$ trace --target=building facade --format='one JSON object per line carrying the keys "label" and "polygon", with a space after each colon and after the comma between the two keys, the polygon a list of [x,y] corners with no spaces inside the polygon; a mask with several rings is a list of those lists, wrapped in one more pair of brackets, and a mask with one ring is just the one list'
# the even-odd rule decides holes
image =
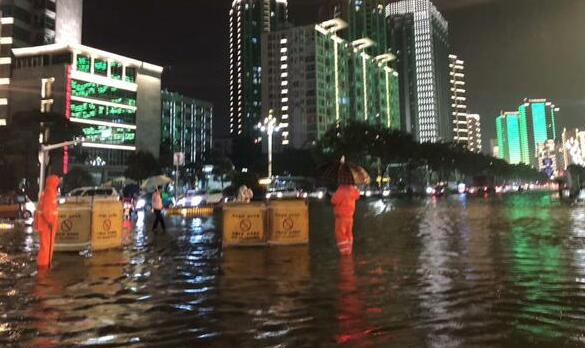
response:
{"label": "building facade", "polygon": [[288,13],[287,0],[233,0],[229,15],[229,30],[230,34],[229,43],[230,128],[229,132],[232,136],[251,135],[256,135],[255,126],[261,119],[261,95],[262,91],[261,84],[262,78],[261,55],[261,37],[263,32],[269,32],[286,23],[288,19]]}
{"label": "building facade", "polygon": [[208,102],[186,97],[174,92],[165,91],[161,92],[162,106],[161,135],[161,153],[173,154],[171,153],[181,152],[185,154],[185,164],[193,163],[204,164],[211,149],[213,144],[213,104]]}
{"label": "building facade", "polygon": [[271,109],[281,125],[281,145],[296,148],[305,148],[314,144],[330,127],[357,120],[390,128],[400,129],[398,85],[397,73],[388,65],[392,57],[388,54],[372,56],[364,52],[368,46],[347,42],[336,34],[348,25],[339,18],[313,26],[297,27],[265,34],[263,41],[263,113],[267,114]]}
{"label": "building facade", "polygon": [[520,121],[521,131],[520,131],[523,156],[523,162],[532,166],[538,168],[537,150],[539,145],[551,140],[557,141],[556,116],[559,110],[556,106],[546,99],[527,99],[519,107]]}
{"label": "building facade", "polygon": [[561,140],[562,148],[562,152],[564,168],[562,168],[566,170],[568,166],[572,164],[581,166],[585,166],[585,131],[577,129],[568,129],[564,128],[562,134]]}
{"label": "building facade", "polygon": [[473,152],[479,153],[482,152],[482,148],[483,146],[482,142],[481,123],[481,118],[479,114],[468,114],[466,118],[467,119],[468,139],[468,149]]}
{"label": "building facade", "polygon": [[12,67],[12,49],[59,43],[67,43],[80,44],[82,33],[82,18],[83,0],[55,0],[39,1],[1,0],[0,6],[0,126],[4,126],[9,122],[10,108],[9,90],[11,85]]}
{"label": "building facade", "polygon": [[554,140],[546,140],[548,141],[539,144],[536,152],[536,156],[538,165],[536,168],[541,172],[546,174],[550,178],[554,177],[559,175],[564,168],[563,163],[562,151]]}
{"label": "building facade", "polygon": [[452,141],[451,104],[449,82],[449,62],[448,23],[430,0],[404,0],[387,5],[386,14],[390,20],[391,40],[391,46],[397,58],[396,65],[400,78],[401,112],[403,130],[413,134],[421,142]]}
{"label": "building facade", "polygon": [[469,142],[470,144],[467,114],[467,102],[465,86],[464,61],[460,59],[455,55],[449,55],[450,84],[451,98],[451,109],[453,132],[453,141],[469,148]]}
{"label": "building facade", "polygon": [[86,166],[100,183],[109,177],[123,174],[127,158],[131,153],[137,150],[150,152],[157,158],[160,150],[161,86],[162,67],[107,52],[76,44],[54,44],[44,46],[13,49],[12,73],[10,94],[12,117],[17,117],[22,112],[51,112],[63,115],[72,122],[82,125],[85,141],[81,149],[65,149],[62,157],[63,167],[62,174],[67,174],[70,165]]}
{"label": "building facade", "polygon": [[386,17],[385,8],[389,1],[387,0],[333,0],[324,3],[321,7],[320,14],[320,18],[322,22],[332,19],[338,18],[348,23],[348,29],[339,36],[351,42],[364,38],[370,38],[375,44],[366,49],[366,53],[375,56],[389,52],[388,21]]}
{"label": "building facade", "polygon": [[497,142],[498,152],[498,158],[506,160],[509,164],[518,164],[523,162],[523,157],[520,136],[520,116],[518,112],[503,112],[496,120]]}

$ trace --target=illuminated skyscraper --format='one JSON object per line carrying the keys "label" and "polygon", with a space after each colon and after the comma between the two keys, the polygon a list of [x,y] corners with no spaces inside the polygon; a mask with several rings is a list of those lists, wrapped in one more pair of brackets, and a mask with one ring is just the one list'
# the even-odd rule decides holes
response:
{"label": "illuminated skyscraper", "polygon": [[11,67],[12,49],[58,43],[65,43],[80,44],[82,33],[82,18],[83,0],[56,0],[34,1],[8,0],[0,0],[0,24],[1,28],[0,37],[0,127],[6,124],[11,113],[10,106],[9,93],[12,72]]}
{"label": "illuminated skyscraper", "polygon": [[520,116],[518,112],[503,112],[496,120],[497,137],[499,153],[499,158],[503,159],[512,164],[517,164],[522,163],[522,151],[520,139],[520,124],[519,120]]}
{"label": "illuminated skyscraper", "polygon": [[537,153],[539,144],[543,144],[549,140],[557,141],[556,116],[559,110],[556,106],[546,99],[525,99],[523,104],[519,106],[521,143],[523,155],[523,162],[538,168]]}
{"label": "illuminated skyscraper", "polygon": [[453,141],[461,144],[469,148],[469,135],[467,113],[467,102],[464,76],[464,61],[460,59],[455,55],[449,55],[450,84],[451,98],[451,110],[453,130]]}
{"label": "illuminated skyscraper", "polygon": [[165,91],[161,92],[162,103],[161,150],[168,153],[183,152],[185,155],[185,160],[186,164],[205,163],[206,156],[211,150],[213,142],[212,136],[213,120],[213,105],[208,102],[186,97],[174,92]]}
{"label": "illuminated skyscraper", "polygon": [[387,15],[390,19],[391,33],[391,46],[397,57],[396,65],[400,78],[401,110],[402,124],[405,131],[413,133],[419,142],[429,142],[448,141],[452,140],[452,126],[449,78],[449,60],[448,23],[430,0],[403,0],[398,2],[392,3],[387,6]]}
{"label": "illuminated skyscraper", "polygon": [[467,117],[468,141],[468,149],[473,152],[480,153],[482,150],[482,142],[481,123],[481,119],[479,114],[468,114]]}
{"label": "illuminated skyscraper", "polygon": [[262,77],[261,60],[261,33],[271,31],[287,22],[287,0],[233,0],[229,15],[230,19],[230,29],[229,50],[230,60],[229,65],[230,87],[230,134],[236,136],[244,134],[254,136],[258,133],[253,129],[261,118],[261,95],[262,91],[261,84]]}
{"label": "illuminated skyscraper", "polygon": [[364,51],[372,41],[355,41],[351,43],[336,35],[348,25],[342,19],[334,19],[319,24],[276,31],[264,34],[262,45],[263,64],[262,97],[263,114],[267,114],[271,109],[281,125],[280,144],[285,147],[302,148],[312,146],[330,127],[353,120],[357,120],[389,128],[400,129],[398,86],[398,74],[389,65],[393,55],[387,54],[372,57]]}

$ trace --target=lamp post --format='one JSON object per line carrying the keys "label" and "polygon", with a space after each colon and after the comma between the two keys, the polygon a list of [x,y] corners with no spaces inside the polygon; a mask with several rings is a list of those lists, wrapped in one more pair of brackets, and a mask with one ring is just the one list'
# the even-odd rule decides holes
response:
{"label": "lamp post", "polygon": [[273,134],[280,131],[280,127],[277,123],[276,119],[273,115],[273,110],[271,109],[267,117],[263,121],[263,123],[258,123],[258,127],[262,133],[263,132],[267,134],[268,142],[268,178],[272,178],[272,156]]}
{"label": "lamp post", "polygon": [[39,201],[43,191],[45,182],[46,171],[46,167],[48,163],[49,159],[49,152],[53,150],[60,149],[69,146],[75,146],[81,144],[85,139],[82,137],[78,137],[73,140],[51,145],[47,145],[41,144],[39,152],[38,157],[40,163],[39,186],[39,191],[38,195]]}

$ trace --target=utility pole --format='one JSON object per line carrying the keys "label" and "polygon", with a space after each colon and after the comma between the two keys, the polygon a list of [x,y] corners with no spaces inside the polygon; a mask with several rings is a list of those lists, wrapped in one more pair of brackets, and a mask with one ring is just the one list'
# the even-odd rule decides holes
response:
{"label": "utility pole", "polygon": [[39,187],[38,199],[40,200],[44,187],[45,182],[46,170],[46,166],[49,160],[49,153],[50,151],[62,148],[69,146],[75,146],[81,144],[85,140],[83,137],[79,137],[74,140],[60,143],[51,145],[45,145],[41,144],[38,157],[40,164]]}

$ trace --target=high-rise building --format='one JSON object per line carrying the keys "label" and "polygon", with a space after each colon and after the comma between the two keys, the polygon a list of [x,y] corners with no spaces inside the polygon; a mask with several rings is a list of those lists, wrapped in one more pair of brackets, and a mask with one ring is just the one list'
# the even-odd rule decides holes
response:
{"label": "high-rise building", "polygon": [[82,33],[82,16],[83,0],[53,0],[37,1],[1,0],[0,6],[0,126],[5,126],[8,122],[11,112],[10,108],[9,91],[11,84],[12,67],[11,63],[12,57],[12,49],[58,43],[65,43],[80,44]]}
{"label": "high-rise building", "polygon": [[451,106],[449,80],[449,60],[448,23],[430,0],[404,0],[392,3],[387,6],[387,15],[390,19],[391,33],[391,46],[397,58],[396,65],[400,78],[401,112],[403,130],[410,132],[421,142],[429,142],[448,141],[452,140]]}
{"label": "high-rise building", "polygon": [[562,148],[564,169],[567,169],[568,166],[572,164],[581,166],[585,166],[585,131],[577,129],[568,129],[564,128],[562,134]]}
{"label": "high-rise building", "polygon": [[63,174],[67,173],[70,165],[85,166],[95,177],[98,183],[112,176],[123,175],[127,158],[134,150],[147,151],[158,157],[160,148],[161,92],[161,81],[162,67],[107,52],[76,44],[54,44],[42,46],[14,49],[13,54],[10,96],[12,117],[18,117],[19,112],[30,112],[33,107],[42,112],[53,112],[63,115],[72,122],[82,125],[85,139],[82,148],[66,149],[59,160],[56,150],[51,156],[52,160],[62,161]]}
{"label": "high-rise building", "polygon": [[461,144],[469,148],[469,134],[467,114],[467,102],[464,76],[464,61],[460,59],[455,55],[449,55],[450,82],[451,100],[451,110],[453,130],[453,141]]}
{"label": "high-rise building", "polygon": [[545,173],[549,177],[553,177],[558,175],[563,168],[562,163],[562,151],[554,140],[549,139],[543,143],[539,143],[537,148],[536,155],[538,166],[536,167],[540,172]]}
{"label": "high-rise building", "polygon": [[496,124],[498,147],[499,151],[498,158],[503,159],[512,164],[517,164],[522,163],[522,151],[520,139],[520,124],[519,120],[520,116],[518,112],[503,112],[496,120]]}
{"label": "high-rise building", "polygon": [[262,91],[261,84],[262,77],[261,58],[261,33],[271,31],[286,23],[288,18],[287,0],[233,0],[229,15],[230,23],[229,53],[230,57],[229,65],[230,87],[230,134],[236,136],[244,134],[255,135],[254,128],[261,118],[261,95]]}
{"label": "high-rise building", "polygon": [[213,143],[212,131],[213,129],[213,107],[212,103],[183,96],[177,93],[166,91],[161,92],[162,106],[161,143],[161,152],[173,153],[180,152],[185,153],[185,164],[194,163],[203,164],[207,159],[206,155],[211,151]]}
{"label": "high-rise building", "polygon": [[351,120],[358,120],[390,128],[399,128],[400,121],[399,116],[398,78],[396,72],[387,64],[394,58],[390,53],[372,57],[364,51],[371,45],[371,40],[356,40],[350,43],[337,36],[338,32],[347,26],[340,18],[314,25],[287,29],[264,34],[263,41],[263,93],[262,100],[263,114],[267,114],[272,109],[274,116],[281,121],[281,145],[302,148],[310,146],[317,140],[331,127],[337,124],[343,124]]}
{"label": "high-rise building", "polygon": [[525,99],[523,104],[519,108],[521,131],[520,129],[522,151],[524,155],[523,162],[538,168],[536,153],[539,144],[543,144],[548,140],[557,140],[556,119],[556,115],[559,110],[556,106],[546,99]]}
{"label": "high-rise building", "polygon": [[482,142],[481,123],[481,119],[479,114],[467,114],[468,142],[468,149],[473,152],[480,153],[482,150]]}
{"label": "high-rise building", "polygon": [[366,53],[377,56],[389,52],[388,22],[385,12],[385,8],[389,1],[387,0],[333,0],[324,3],[321,8],[320,13],[321,21],[337,18],[341,19],[348,23],[348,29],[339,35],[350,42],[364,38],[370,38],[375,44],[366,49]]}

